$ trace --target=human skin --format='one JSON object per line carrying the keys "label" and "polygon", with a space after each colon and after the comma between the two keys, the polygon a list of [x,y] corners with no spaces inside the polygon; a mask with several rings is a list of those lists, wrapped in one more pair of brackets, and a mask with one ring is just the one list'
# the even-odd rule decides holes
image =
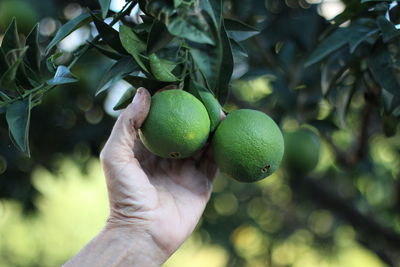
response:
{"label": "human skin", "polygon": [[138,138],[137,131],[145,120],[150,108],[151,96],[145,88],[139,88],[132,103],[121,113],[113,128],[112,132],[101,153],[100,158],[107,184],[110,208],[110,215],[103,230],[92,240],[74,257],[64,264],[65,267],[76,266],[141,266],[145,267],[160,266],[167,260],[192,233],[200,218],[210,197],[213,182],[217,169],[209,149],[200,152],[194,157],[186,159],[176,160],[163,159],[156,156],[147,151]]}

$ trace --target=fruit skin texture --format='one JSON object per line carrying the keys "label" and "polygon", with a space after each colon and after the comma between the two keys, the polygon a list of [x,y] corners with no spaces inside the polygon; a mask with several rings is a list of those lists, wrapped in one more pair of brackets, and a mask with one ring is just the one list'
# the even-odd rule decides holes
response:
{"label": "fruit skin texture", "polygon": [[301,129],[291,132],[284,132],[285,148],[285,152],[284,163],[286,168],[290,171],[304,174],[309,172],[313,170],[316,166],[318,162],[320,153],[320,141],[318,137],[315,133],[308,129]]}
{"label": "fruit skin texture", "polygon": [[272,174],[280,165],[284,152],[284,142],[282,134],[279,128],[273,120],[267,115],[259,111],[246,109],[241,109],[232,112],[221,122],[216,131],[212,141],[215,160],[218,166],[222,172],[241,182],[254,182],[262,179]]}
{"label": "fruit skin texture", "polygon": [[29,2],[18,0],[0,0],[0,31],[5,31],[8,26],[11,22],[13,17],[16,17],[17,21],[17,25],[20,32],[27,34],[34,26],[38,19],[38,15],[34,8]]}
{"label": "fruit skin texture", "polygon": [[200,101],[192,95],[182,90],[173,89],[175,90],[168,90],[157,93],[152,97],[152,101],[150,111],[146,119],[139,132],[140,137],[143,143],[148,150],[157,155],[164,158],[184,158],[192,156],[194,153],[203,147],[208,137],[210,130],[210,120],[206,109]]}

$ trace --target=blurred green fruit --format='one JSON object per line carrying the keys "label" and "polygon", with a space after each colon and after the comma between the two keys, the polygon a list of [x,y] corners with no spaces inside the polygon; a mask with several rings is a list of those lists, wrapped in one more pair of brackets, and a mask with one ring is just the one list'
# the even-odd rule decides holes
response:
{"label": "blurred green fruit", "polygon": [[218,166],[222,172],[241,182],[254,182],[264,178],[272,174],[280,165],[284,152],[284,143],[282,134],[279,128],[273,120],[267,115],[259,111],[246,109],[242,109],[231,112],[218,126],[212,141],[213,150],[215,159]]}
{"label": "blurred green fruit", "polygon": [[15,16],[19,32],[25,33],[25,34],[29,33],[34,26],[38,21],[38,15],[34,7],[28,2],[21,0],[0,0],[0,32],[4,32]]}
{"label": "blurred green fruit", "polygon": [[291,171],[299,173],[307,173],[313,170],[316,166],[319,160],[320,150],[320,142],[319,138],[315,133],[308,129],[301,129],[291,132],[284,132],[285,148],[285,156],[284,158],[285,166]]}
{"label": "blurred green fruit", "polygon": [[155,94],[152,98],[151,108],[148,116],[139,132],[141,140],[147,149],[157,155],[166,158],[184,158],[192,156],[194,153],[203,147],[208,137],[210,130],[210,120],[206,109],[202,103],[194,96],[182,90],[173,89],[160,92]]}

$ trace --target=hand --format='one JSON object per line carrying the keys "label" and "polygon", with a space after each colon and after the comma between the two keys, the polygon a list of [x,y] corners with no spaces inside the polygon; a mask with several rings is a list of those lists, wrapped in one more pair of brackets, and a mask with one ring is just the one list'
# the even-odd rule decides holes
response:
{"label": "hand", "polygon": [[119,117],[106,144],[103,149],[100,156],[108,187],[110,204],[110,215],[107,226],[111,228],[126,227],[131,227],[137,231],[141,231],[149,235],[154,242],[165,254],[166,258],[170,256],[188,237],[192,233],[200,218],[209,199],[213,181],[217,168],[212,158],[209,148],[192,158],[177,160],[162,159],[152,154],[146,150],[137,136],[137,131],[145,120],[150,108],[151,96],[145,88],[139,88],[133,101],[123,112]]}

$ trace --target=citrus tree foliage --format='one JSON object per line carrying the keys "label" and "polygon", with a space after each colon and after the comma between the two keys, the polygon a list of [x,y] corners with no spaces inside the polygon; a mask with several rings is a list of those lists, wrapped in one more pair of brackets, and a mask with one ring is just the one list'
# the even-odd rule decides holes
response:
{"label": "citrus tree foliage", "polygon": [[[213,92],[227,112],[238,107],[258,109],[270,114],[284,129],[304,124],[314,128],[323,142],[324,152],[317,170],[308,175],[300,175],[283,168],[280,176],[282,183],[276,188],[254,184],[245,186],[231,181],[220,182],[206,210],[201,228],[213,242],[223,245],[230,253],[230,266],[245,266],[247,250],[236,248],[230,237],[233,232],[239,235],[238,226],[246,225],[269,238],[267,249],[253,257],[271,261],[270,249],[301,229],[310,229],[314,246],[322,251],[334,251],[334,232],[343,225],[352,225],[358,242],[375,253],[390,266],[398,266],[400,241],[399,215],[400,203],[400,146],[399,142],[400,94],[399,53],[400,49],[399,7],[395,1],[342,0],[345,10],[329,22],[319,15],[317,6],[302,0],[200,0],[152,0],[126,1],[125,7],[118,12],[109,10],[110,0],[78,1],[87,9],[71,20],[61,19],[61,27],[50,37],[39,35],[37,26],[26,36],[19,34],[14,20],[5,32],[0,51],[0,150],[0,197],[17,199],[32,209],[36,192],[29,179],[31,173],[38,164],[56,172],[60,157],[69,156],[84,167],[89,158],[97,155],[113,124],[113,119],[104,113],[103,104],[111,87],[122,79],[132,86],[125,91],[113,109],[122,109],[130,102],[139,86],[147,87],[152,93],[165,86],[172,86],[188,91],[201,99],[202,91]],[[76,30],[96,28],[84,44],[71,53],[60,50],[59,43]],[[324,218],[330,222],[328,229],[316,227],[314,218]],[[138,7],[142,12],[130,17],[131,10]],[[60,1],[60,8],[69,1]]]}

